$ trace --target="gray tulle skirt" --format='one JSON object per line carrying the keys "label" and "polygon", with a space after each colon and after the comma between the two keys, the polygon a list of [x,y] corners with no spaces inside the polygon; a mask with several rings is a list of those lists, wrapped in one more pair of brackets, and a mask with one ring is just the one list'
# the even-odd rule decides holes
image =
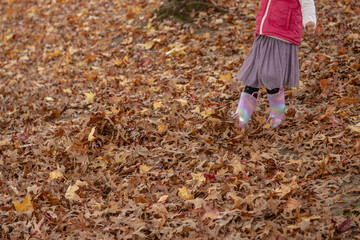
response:
{"label": "gray tulle skirt", "polygon": [[299,87],[299,70],[298,49],[296,45],[268,36],[260,35],[256,39],[239,72],[236,78],[248,86],[258,88],[264,86],[268,89],[272,89],[286,87]]}

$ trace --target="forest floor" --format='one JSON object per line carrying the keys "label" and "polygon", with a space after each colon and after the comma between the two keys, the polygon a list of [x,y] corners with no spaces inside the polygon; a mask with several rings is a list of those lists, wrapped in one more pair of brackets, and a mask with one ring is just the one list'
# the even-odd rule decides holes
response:
{"label": "forest floor", "polygon": [[258,1],[232,0],[212,1],[230,12],[223,15],[211,10],[194,14],[194,23],[184,23],[172,18],[158,20],[154,13],[162,3],[156,0],[47,0],[31,1],[3,0],[0,6],[0,239],[293,239],[360,239],[360,107],[359,103],[360,69],[360,1],[330,0],[316,1],[319,24],[315,35],[311,36],[305,32],[299,50],[301,77],[300,88],[286,88],[287,119],[281,128],[273,130],[266,122],[268,111],[266,95],[262,88],[257,110],[245,132],[237,128],[233,117],[243,85],[236,82],[235,77],[252,45]]}

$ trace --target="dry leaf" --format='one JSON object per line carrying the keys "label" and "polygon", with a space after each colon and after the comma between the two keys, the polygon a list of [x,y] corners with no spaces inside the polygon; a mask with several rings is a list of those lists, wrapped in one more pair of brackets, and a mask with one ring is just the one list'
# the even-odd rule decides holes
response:
{"label": "dry leaf", "polygon": [[209,207],[205,205],[203,207],[205,211],[205,213],[202,217],[201,219],[203,220],[207,218],[214,219],[220,218],[219,217],[219,212],[218,210],[214,208],[214,209]]}
{"label": "dry leaf", "polygon": [[163,133],[167,131],[167,125],[163,124],[160,124],[158,127],[158,132]]}
{"label": "dry leaf", "polygon": [[55,180],[53,179],[63,178],[63,175],[60,171],[56,170],[54,171],[53,171],[50,173],[49,180]]}
{"label": "dry leaf", "polygon": [[165,107],[164,106],[161,101],[154,101],[153,106],[154,110],[161,108]]}
{"label": "dry leaf", "polygon": [[186,200],[190,200],[194,198],[194,196],[193,195],[189,193],[188,189],[185,187],[181,187],[183,188],[179,188],[178,191],[178,196],[183,199]]}
{"label": "dry leaf", "polygon": [[239,174],[239,172],[244,173],[245,171],[245,167],[242,163],[241,165],[240,159],[236,158],[229,164],[234,168],[233,173],[235,176]]}
{"label": "dry leaf", "polygon": [[168,197],[168,195],[164,195],[160,197],[158,201],[160,203],[165,203],[167,201]]}
{"label": "dry leaf", "polygon": [[95,140],[97,138],[95,137],[94,136],[96,128],[97,127],[93,127],[91,130],[91,131],[88,136],[88,141],[90,142]]}
{"label": "dry leaf", "polygon": [[187,180],[186,183],[190,185],[195,184],[195,186],[199,186],[206,182],[206,178],[205,178],[203,173],[191,173],[192,178],[191,180]]}
{"label": "dry leaf", "polygon": [[70,186],[72,185],[70,185],[67,190],[65,194],[65,198],[69,200],[75,201],[80,200],[80,198],[76,193],[77,190],[79,190],[79,187],[76,185]]}
{"label": "dry leaf", "polygon": [[358,125],[348,126],[351,130],[352,130],[358,133],[360,133],[360,124],[356,124]]}
{"label": "dry leaf", "polygon": [[209,117],[215,113],[215,110],[211,108],[207,108],[202,112],[199,114],[205,118]]}
{"label": "dry leaf", "polygon": [[89,93],[84,93],[84,94],[86,97],[85,101],[89,102],[93,102],[94,100],[95,95],[91,92],[87,92]]}
{"label": "dry leaf", "polygon": [[183,99],[176,99],[176,101],[180,103],[182,107],[183,105],[183,107],[186,106],[188,103],[188,101]]}
{"label": "dry leaf", "polygon": [[141,164],[139,168],[140,174],[145,174],[152,169],[152,167],[145,165],[147,164],[142,164],[142,166]]}
{"label": "dry leaf", "polygon": [[31,197],[30,195],[26,195],[26,196],[23,201],[23,202],[20,203],[20,202],[13,201],[13,203],[17,212],[21,213],[22,212],[29,211],[33,211],[34,209],[31,201]]}

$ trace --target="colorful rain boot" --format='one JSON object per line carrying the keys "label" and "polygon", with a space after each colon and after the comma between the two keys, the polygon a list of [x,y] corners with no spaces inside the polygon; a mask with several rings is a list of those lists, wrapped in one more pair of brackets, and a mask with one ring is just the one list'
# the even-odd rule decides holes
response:
{"label": "colorful rain boot", "polygon": [[246,125],[249,121],[252,115],[256,108],[257,100],[258,99],[249,94],[245,92],[242,92],[237,109],[235,113],[235,116],[238,117],[239,123],[241,128],[245,128]]}
{"label": "colorful rain boot", "polygon": [[270,121],[272,118],[272,128],[275,128],[279,126],[285,118],[285,105],[284,88],[281,88],[278,93],[272,94],[268,94],[268,98],[270,109],[270,115],[267,121]]}

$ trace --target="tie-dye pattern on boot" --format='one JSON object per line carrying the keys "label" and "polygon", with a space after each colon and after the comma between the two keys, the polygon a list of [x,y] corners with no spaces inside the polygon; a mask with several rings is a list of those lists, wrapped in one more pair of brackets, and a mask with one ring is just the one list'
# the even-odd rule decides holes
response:
{"label": "tie-dye pattern on boot", "polygon": [[249,94],[244,92],[242,92],[237,109],[235,113],[235,116],[238,118],[240,127],[244,129],[246,125],[249,121],[252,115],[256,108],[257,100],[256,98]]}
{"label": "tie-dye pattern on boot", "polygon": [[270,109],[270,115],[268,119],[269,122],[272,118],[272,127],[275,128],[281,125],[282,122],[285,118],[285,103],[284,88],[281,88],[278,93],[274,94],[268,94],[268,98]]}

